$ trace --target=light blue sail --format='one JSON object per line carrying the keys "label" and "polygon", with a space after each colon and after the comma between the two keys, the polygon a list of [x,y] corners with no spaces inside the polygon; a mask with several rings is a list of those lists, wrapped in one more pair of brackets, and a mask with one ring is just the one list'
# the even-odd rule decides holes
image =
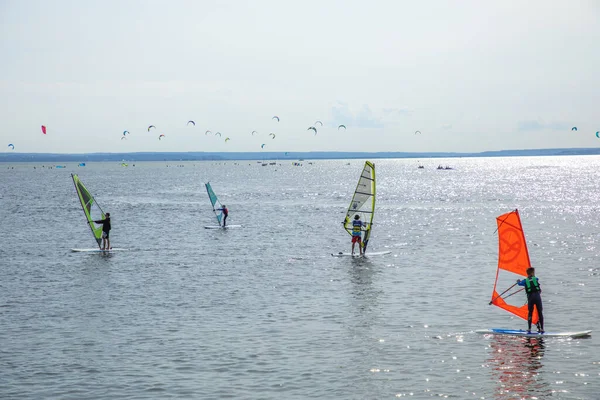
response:
{"label": "light blue sail", "polygon": [[206,183],[205,186],[212,206],[219,225],[220,226],[222,225],[223,211],[218,209],[222,209],[222,206],[212,188],[210,184],[211,183]]}

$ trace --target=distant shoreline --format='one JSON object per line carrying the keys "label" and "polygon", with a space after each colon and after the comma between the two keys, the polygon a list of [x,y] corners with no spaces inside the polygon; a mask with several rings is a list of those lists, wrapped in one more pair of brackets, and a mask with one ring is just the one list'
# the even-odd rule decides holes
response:
{"label": "distant shoreline", "polygon": [[97,153],[81,153],[77,154],[59,153],[8,153],[0,154],[0,162],[6,163],[15,162],[100,162],[171,161],[231,161],[264,160],[292,161],[301,160],[352,159],[396,159],[401,158],[412,159],[494,157],[551,156],[582,155],[600,155],[600,148],[559,148],[557,149],[539,149],[505,150],[465,153],[453,152],[316,152],[164,152]]}

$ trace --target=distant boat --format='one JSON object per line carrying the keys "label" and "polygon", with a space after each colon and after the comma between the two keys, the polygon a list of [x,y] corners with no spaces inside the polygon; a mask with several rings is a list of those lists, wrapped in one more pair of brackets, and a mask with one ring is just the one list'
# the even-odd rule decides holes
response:
{"label": "distant boat", "polygon": [[420,165],[419,164],[418,169],[424,169],[424,166]]}

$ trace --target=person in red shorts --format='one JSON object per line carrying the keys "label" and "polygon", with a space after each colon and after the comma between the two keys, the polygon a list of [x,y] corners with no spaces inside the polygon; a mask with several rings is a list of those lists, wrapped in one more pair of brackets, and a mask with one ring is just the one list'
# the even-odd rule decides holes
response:
{"label": "person in red shorts", "polygon": [[363,255],[362,238],[362,227],[366,225],[360,220],[360,216],[357,214],[352,222],[352,256],[355,252],[355,246],[357,242],[359,245],[359,249],[360,255]]}

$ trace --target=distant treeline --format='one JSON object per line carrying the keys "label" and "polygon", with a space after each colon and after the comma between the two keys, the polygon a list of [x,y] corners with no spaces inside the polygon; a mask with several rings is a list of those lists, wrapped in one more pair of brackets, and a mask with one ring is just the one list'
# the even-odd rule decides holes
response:
{"label": "distant treeline", "polygon": [[346,159],[409,158],[417,158],[421,159],[432,158],[484,157],[537,156],[586,155],[595,155],[600,154],[600,148],[564,148],[560,149],[539,149],[490,151],[475,153],[441,152],[286,152],[151,152],[119,153],[95,153],[73,154],[47,153],[23,153],[11,152],[0,154],[0,162],[90,162],[113,161],[205,161],[252,160],[287,160],[310,159]]}

